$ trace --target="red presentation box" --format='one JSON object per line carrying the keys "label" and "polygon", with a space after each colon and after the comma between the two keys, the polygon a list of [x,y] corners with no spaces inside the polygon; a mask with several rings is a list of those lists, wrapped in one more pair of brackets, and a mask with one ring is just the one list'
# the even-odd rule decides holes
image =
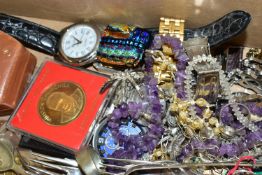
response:
{"label": "red presentation box", "polygon": [[[48,61],[43,64],[24,97],[8,122],[9,127],[26,135],[32,136],[37,139],[43,140],[55,145],[61,146],[72,151],[78,151],[85,142],[89,139],[97,118],[101,114],[101,110],[105,104],[105,99],[108,93],[106,90],[103,94],[99,93],[101,87],[108,81],[109,77],[95,72],[71,68],[62,64],[50,61]],[[53,125],[44,120],[41,114],[39,101],[46,91],[55,85],[62,82],[69,82],[77,85],[82,91],[85,97],[85,99],[83,107],[75,119],[62,125]],[[58,96],[56,99],[59,97],[59,93],[54,95]],[[56,103],[52,101],[48,103]],[[70,118],[70,113],[67,114]]]}

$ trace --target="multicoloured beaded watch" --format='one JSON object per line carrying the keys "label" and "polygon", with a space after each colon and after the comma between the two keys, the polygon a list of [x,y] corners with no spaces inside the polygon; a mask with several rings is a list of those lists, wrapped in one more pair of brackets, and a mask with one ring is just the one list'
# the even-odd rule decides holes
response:
{"label": "multicoloured beaded watch", "polygon": [[109,24],[102,35],[100,45],[98,49],[97,58],[101,63],[108,66],[119,67],[134,67],[138,65],[142,60],[143,55],[144,51],[148,46],[150,41],[150,33],[144,29],[138,27],[122,24]]}

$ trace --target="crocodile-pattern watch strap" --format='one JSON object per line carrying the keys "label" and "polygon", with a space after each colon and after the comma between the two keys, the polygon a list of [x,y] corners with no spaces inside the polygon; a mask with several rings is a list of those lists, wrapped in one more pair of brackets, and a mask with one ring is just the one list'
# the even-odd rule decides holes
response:
{"label": "crocodile-pattern watch strap", "polygon": [[210,47],[216,46],[223,43],[239,34],[247,27],[251,20],[251,17],[249,13],[243,11],[237,10],[227,14],[215,21],[205,26],[200,27],[195,29],[186,29],[185,32],[185,40],[189,38],[200,37],[207,37],[210,45]]}
{"label": "crocodile-pattern watch strap", "polygon": [[53,30],[35,23],[16,17],[4,14],[0,14],[0,30],[1,30],[16,38],[28,47],[46,53],[53,55],[57,53],[57,44],[59,40],[60,36],[59,32]]}
{"label": "crocodile-pattern watch strap", "polygon": [[[168,28],[164,25],[163,24],[165,30],[172,31],[172,27],[173,28],[178,30],[176,32],[184,35],[184,40],[188,40],[190,38],[201,37],[208,38],[208,42],[211,48],[219,45],[231,39],[239,34],[244,30],[245,30],[251,20],[251,17],[249,13],[242,11],[238,10],[227,14],[215,21],[207,25],[198,28],[192,29],[184,29],[184,32],[181,31],[180,28],[175,27],[175,28],[170,25],[166,25],[170,27]],[[158,32],[161,33],[158,28],[147,28],[148,31],[153,35],[158,34]],[[173,22],[173,25],[180,24],[181,27],[183,25],[183,21],[182,21],[178,23]],[[165,22],[168,23],[168,21]]]}

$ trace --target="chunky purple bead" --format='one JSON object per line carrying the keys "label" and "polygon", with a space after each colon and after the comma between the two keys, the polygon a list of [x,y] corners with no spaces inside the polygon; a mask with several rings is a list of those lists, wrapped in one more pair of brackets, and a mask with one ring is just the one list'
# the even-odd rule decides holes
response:
{"label": "chunky purple bead", "polygon": [[179,62],[176,64],[177,70],[185,70],[186,68],[186,64],[182,62]]}
{"label": "chunky purple bead", "polygon": [[156,78],[151,78],[149,82],[149,86],[156,86],[158,83]]}
{"label": "chunky purple bead", "polygon": [[177,161],[179,162],[183,162],[184,159],[188,156],[193,153],[192,145],[189,144],[187,145],[183,148],[182,149],[180,153],[176,158]]}
{"label": "chunky purple bead", "polygon": [[239,151],[238,147],[234,144],[228,144],[227,153],[228,157],[233,157],[238,155],[239,153]]}
{"label": "chunky purple bead", "polygon": [[196,112],[196,113],[198,116],[202,116],[202,114],[203,110],[197,105],[194,105]]}
{"label": "chunky purple bead", "polygon": [[157,114],[161,113],[162,109],[162,108],[161,104],[157,103],[159,104],[152,104],[152,113],[156,113]]}
{"label": "chunky purple bead", "polygon": [[258,122],[254,123],[261,129],[262,129],[262,121]]}
{"label": "chunky purple bead", "polygon": [[246,104],[251,113],[256,114],[254,115],[262,116],[262,107],[259,107],[258,104],[257,106],[255,102],[250,102]]}
{"label": "chunky purple bead", "polygon": [[184,100],[186,97],[186,93],[185,92],[181,90],[182,91],[178,91],[177,93],[177,97]]}
{"label": "chunky purple bead", "polygon": [[151,114],[151,119],[153,122],[154,123],[159,125],[160,123],[161,125],[162,119],[161,115],[154,113]]}
{"label": "chunky purple bead", "polygon": [[223,108],[221,112],[221,116],[220,116],[222,123],[229,125],[230,124],[234,121],[234,117],[231,113],[230,114],[228,110],[225,109],[227,108]]}
{"label": "chunky purple bead", "polygon": [[246,149],[246,143],[241,140],[236,143],[236,144],[239,150],[239,154],[242,154]]}
{"label": "chunky purple bead", "polygon": [[148,151],[151,152],[156,148],[157,144],[157,140],[153,139],[148,142],[147,143]]}
{"label": "chunky purple bead", "polygon": [[121,118],[122,117],[122,113],[121,113],[120,109],[116,108],[117,109],[114,109],[111,115],[111,119],[113,120],[117,120]]}
{"label": "chunky purple bead", "polygon": [[151,49],[160,49],[162,45],[162,39],[160,35],[155,35],[151,46]]}
{"label": "chunky purple bead", "polygon": [[111,122],[108,122],[108,126],[111,128],[118,128],[119,127],[119,123],[113,122],[109,121]]}
{"label": "chunky purple bead", "polygon": [[222,156],[226,155],[228,151],[228,145],[224,143],[225,144],[221,144],[221,146],[219,150],[219,155]]}
{"label": "chunky purple bead", "polygon": [[129,112],[130,111],[136,111],[140,109],[141,107],[141,105],[137,103],[133,102],[129,102],[128,105]]}
{"label": "chunky purple bead", "polygon": [[119,109],[121,113],[123,118],[127,118],[129,113],[128,112],[128,105],[126,103],[122,103]]}
{"label": "chunky purple bead", "polygon": [[177,59],[182,62],[185,63],[189,61],[189,59],[187,55],[186,54],[182,54],[178,56]]}
{"label": "chunky purple bead", "polygon": [[198,140],[199,139],[193,139],[191,142],[192,145],[194,149],[203,149],[205,145],[204,144],[203,142]]}

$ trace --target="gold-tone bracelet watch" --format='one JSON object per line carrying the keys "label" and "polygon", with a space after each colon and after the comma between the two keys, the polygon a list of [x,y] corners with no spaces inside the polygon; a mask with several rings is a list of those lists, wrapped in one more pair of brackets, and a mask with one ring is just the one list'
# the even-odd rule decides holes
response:
{"label": "gold-tone bracelet watch", "polygon": [[163,35],[170,34],[168,35],[173,36],[180,39],[182,42],[184,38],[184,26],[185,20],[179,19],[169,18],[161,17],[160,19],[159,30],[159,34],[161,35]]}

